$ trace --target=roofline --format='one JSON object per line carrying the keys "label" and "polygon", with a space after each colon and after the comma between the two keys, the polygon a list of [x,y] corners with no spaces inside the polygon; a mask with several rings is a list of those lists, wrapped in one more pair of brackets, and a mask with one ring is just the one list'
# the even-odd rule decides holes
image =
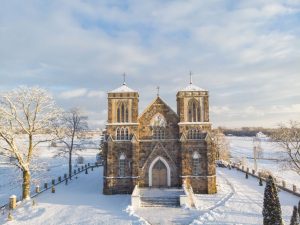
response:
{"label": "roofline", "polygon": [[160,96],[157,96],[144,110],[138,117],[138,120],[143,116],[154,103],[158,98],[176,115],[177,118],[179,118],[178,114],[163,100]]}

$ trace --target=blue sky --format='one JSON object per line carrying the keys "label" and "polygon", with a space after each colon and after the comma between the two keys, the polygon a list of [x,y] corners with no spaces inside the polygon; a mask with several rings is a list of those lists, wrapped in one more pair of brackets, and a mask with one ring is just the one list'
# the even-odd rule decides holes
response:
{"label": "blue sky", "polygon": [[83,108],[90,117],[90,127],[103,127],[106,120],[106,92],[122,85],[122,73],[127,72],[127,85],[140,92],[140,112],[156,97],[156,85],[160,85],[160,96],[176,110],[176,92],[188,84],[190,69],[193,73],[194,84],[210,91],[211,120],[215,126],[239,127],[244,126],[260,126],[273,127],[280,123],[291,119],[300,120],[300,0],[281,1],[277,0],[225,1],[212,0],[208,1],[189,0],[185,1],[70,1],[49,0],[45,1],[30,1],[2,0],[0,11],[0,91],[5,91],[21,85],[38,85],[51,91],[59,105],[67,109],[76,106]]}

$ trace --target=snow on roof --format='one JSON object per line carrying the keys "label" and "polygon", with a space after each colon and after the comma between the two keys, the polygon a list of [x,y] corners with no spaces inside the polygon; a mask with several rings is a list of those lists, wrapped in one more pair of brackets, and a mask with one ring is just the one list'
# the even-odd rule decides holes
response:
{"label": "snow on roof", "polygon": [[206,90],[199,87],[195,85],[191,84],[188,85],[188,86],[180,90],[181,91],[206,91]]}
{"label": "snow on roof", "polygon": [[123,84],[123,85],[118,88],[111,91],[108,93],[116,93],[131,92],[136,92],[136,91],[130,88],[124,83]]}

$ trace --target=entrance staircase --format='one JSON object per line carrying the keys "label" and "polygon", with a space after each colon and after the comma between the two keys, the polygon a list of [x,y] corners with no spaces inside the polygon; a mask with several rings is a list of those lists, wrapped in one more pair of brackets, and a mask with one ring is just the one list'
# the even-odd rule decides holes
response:
{"label": "entrance staircase", "polygon": [[141,188],[139,189],[140,193],[140,206],[143,207],[180,207],[180,195],[184,195],[184,193],[183,189],[179,188]]}

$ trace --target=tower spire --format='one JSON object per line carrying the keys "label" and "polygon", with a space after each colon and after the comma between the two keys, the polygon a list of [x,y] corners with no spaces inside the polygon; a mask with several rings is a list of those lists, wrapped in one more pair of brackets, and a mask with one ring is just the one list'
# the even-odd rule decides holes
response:
{"label": "tower spire", "polygon": [[123,85],[126,85],[126,75],[127,74],[123,73]]}
{"label": "tower spire", "polygon": [[190,70],[190,84],[192,84],[192,72]]}
{"label": "tower spire", "polygon": [[160,87],[158,85],[156,89],[157,89],[157,97],[159,97],[159,95]]}

